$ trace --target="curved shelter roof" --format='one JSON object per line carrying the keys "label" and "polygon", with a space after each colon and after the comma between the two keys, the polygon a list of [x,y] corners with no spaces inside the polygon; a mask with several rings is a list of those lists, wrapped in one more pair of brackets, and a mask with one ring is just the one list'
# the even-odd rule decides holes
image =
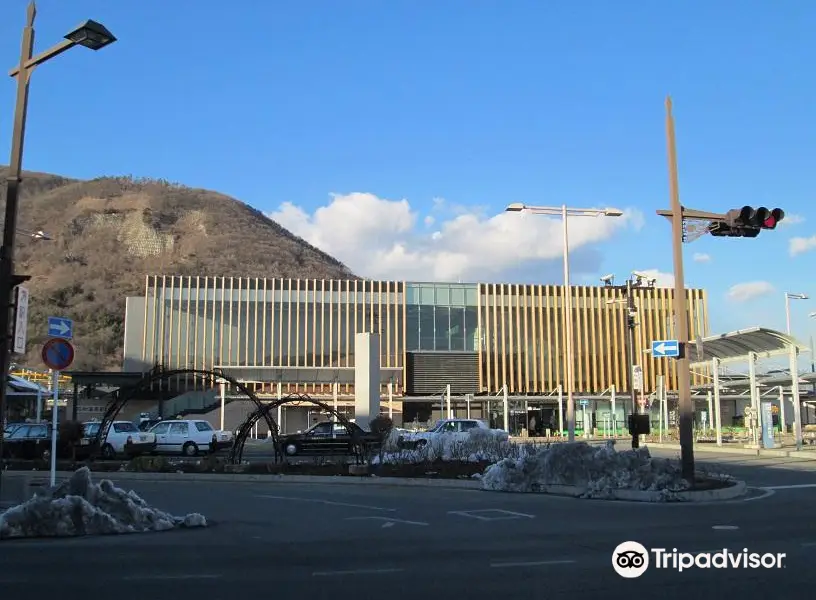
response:
{"label": "curved shelter roof", "polygon": [[789,354],[792,346],[800,352],[805,352],[809,351],[808,347],[799,343],[796,339],[781,332],[760,327],[755,327],[702,338],[697,345],[699,350],[702,345],[702,360],[691,360],[692,367],[710,363],[711,358],[718,358],[723,363],[745,361],[750,353],[754,353],[758,358],[765,358]]}

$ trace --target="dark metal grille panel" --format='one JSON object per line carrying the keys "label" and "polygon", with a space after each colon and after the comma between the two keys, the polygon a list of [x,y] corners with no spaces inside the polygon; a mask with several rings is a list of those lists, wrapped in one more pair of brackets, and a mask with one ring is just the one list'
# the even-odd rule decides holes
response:
{"label": "dark metal grille panel", "polygon": [[406,355],[407,378],[406,387],[407,395],[428,395],[443,394],[446,385],[450,384],[452,395],[474,394],[478,393],[478,352],[411,352]]}

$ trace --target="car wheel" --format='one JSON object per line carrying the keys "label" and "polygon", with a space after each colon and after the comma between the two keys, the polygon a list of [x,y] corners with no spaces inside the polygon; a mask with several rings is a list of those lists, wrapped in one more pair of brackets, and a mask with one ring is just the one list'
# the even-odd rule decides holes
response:
{"label": "car wheel", "polygon": [[189,442],[183,445],[182,451],[184,455],[192,457],[197,455],[199,450],[197,445],[193,442]]}
{"label": "car wheel", "polygon": [[105,444],[102,448],[101,452],[103,458],[108,459],[114,459],[116,454],[114,448],[109,444]]}
{"label": "car wheel", "polygon": [[284,450],[286,455],[290,456],[294,456],[298,453],[299,449],[297,445],[293,443],[290,443],[285,445]]}

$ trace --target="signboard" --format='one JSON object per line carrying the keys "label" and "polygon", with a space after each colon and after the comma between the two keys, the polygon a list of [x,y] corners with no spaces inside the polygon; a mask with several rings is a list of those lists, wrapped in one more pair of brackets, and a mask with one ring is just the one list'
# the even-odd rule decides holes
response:
{"label": "signboard", "polygon": [[660,340],[656,341],[652,341],[651,351],[654,358],[670,357],[675,358],[679,357],[680,353],[680,348],[678,340]]}
{"label": "signboard", "polygon": [[632,365],[632,383],[634,390],[642,392],[643,390],[643,373],[641,365]]}
{"label": "signboard", "polygon": [[769,401],[763,401],[761,405],[762,444],[764,448],[774,448],[775,446],[773,423],[773,403]]}
{"label": "signboard", "polygon": [[579,403],[581,407],[585,408],[586,407],[588,406],[589,402],[587,399],[580,399]]}
{"label": "signboard", "polygon": [[51,338],[44,344],[41,355],[43,362],[46,366],[55,371],[60,371],[64,370],[70,366],[74,359],[74,349],[71,343],[67,340],[59,338]]}
{"label": "signboard", "polygon": [[29,291],[25,286],[17,286],[16,289],[14,332],[13,337],[13,352],[19,354],[25,354],[26,350],[28,316],[29,298],[30,298]]}
{"label": "signboard", "polygon": [[73,339],[73,322],[71,319],[60,317],[48,316],[48,336],[54,338],[61,338],[67,340]]}

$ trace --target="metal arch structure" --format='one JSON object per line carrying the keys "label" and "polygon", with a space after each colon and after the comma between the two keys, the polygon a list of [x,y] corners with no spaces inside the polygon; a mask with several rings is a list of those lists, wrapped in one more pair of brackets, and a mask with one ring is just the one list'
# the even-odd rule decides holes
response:
{"label": "metal arch structure", "polygon": [[[261,400],[245,385],[232,377],[219,372],[203,369],[166,369],[159,364],[149,372],[137,383],[124,389],[119,389],[111,393],[113,399],[108,405],[97,432],[91,442],[91,458],[96,457],[102,446],[103,434],[113,421],[124,406],[139,393],[145,391],[156,382],[164,381],[177,376],[188,376],[205,381],[222,379],[232,385],[253,402],[256,406],[256,412],[264,406]],[[268,414],[264,414],[265,420],[271,431],[277,431],[277,424]]]}
{"label": "metal arch structure", "polygon": [[[255,424],[262,419],[269,423],[274,421],[270,416],[271,412],[282,405],[299,402],[306,402],[320,408],[334,417],[344,427],[351,438],[356,461],[359,463],[363,457],[364,451],[363,444],[357,441],[357,430],[349,420],[326,403],[312,398],[308,395],[294,393],[273,401],[262,403],[242,424],[239,428],[229,458],[230,462],[237,465],[242,461],[245,444]],[[273,439],[275,462],[282,458],[277,425],[270,427],[270,435]]]}

